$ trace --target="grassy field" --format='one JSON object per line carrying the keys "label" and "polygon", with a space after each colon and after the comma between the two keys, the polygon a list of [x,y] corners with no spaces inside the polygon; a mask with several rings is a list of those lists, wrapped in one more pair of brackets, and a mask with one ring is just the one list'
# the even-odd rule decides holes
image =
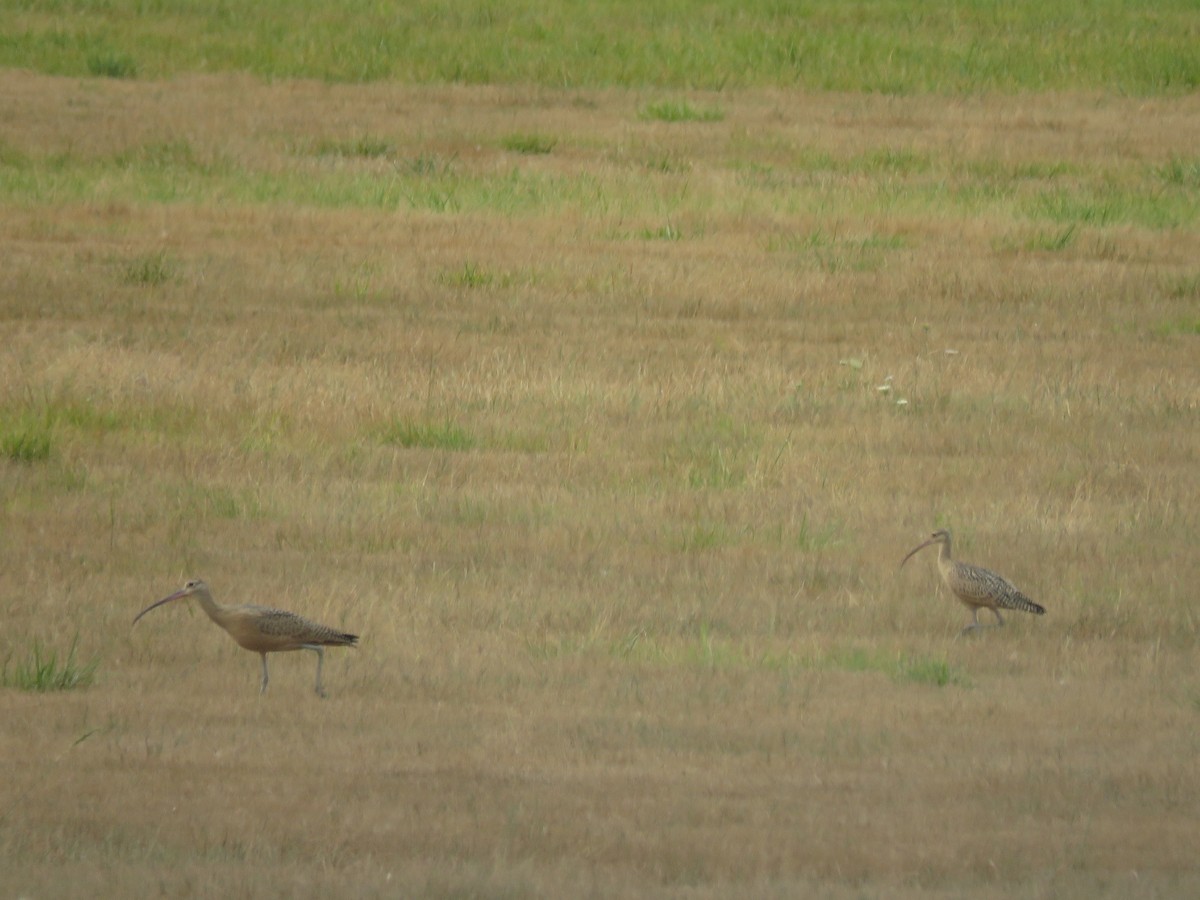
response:
{"label": "grassy field", "polygon": [[780,87],[901,94],[1097,90],[1143,95],[1190,92],[1200,86],[1200,22],[1194,0],[1099,0],[1085,4],[1058,4],[1029,0],[933,0],[917,3],[906,0],[807,0],[801,4],[773,0],[633,2],[626,0],[410,0],[400,4],[371,0],[169,0],[7,0],[0,8],[0,66],[29,68],[51,74],[159,78],[188,73],[236,70],[269,79],[315,78],[345,83],[397,79],[411,83],[536,84],[557,88],[662,87],[701,89]]}
{"label": "grassy field", "polygon": [[[448,24],[406,58],[330,52],[352,17],[321,19],[266,52],[266,36],[289,15],[269,7],[238,43],[239,6],[7,3],[0,73],[0,806],[0,881],[14,897],[148,896],[1191,897],[1200,889],[1200,684],[1195,583],[1200,582],[1200,97],[1161,75],[1177,38],[1197,28],[1184,3],[1139,15],[1106,3],[1091,14],[1157,49],[1034,77],[1035,57],[1081,26],[1066,15],[1039,40],[1039,7],[1009,5],[1016,68],[984,77],[943,64],[881,72],[732,66],[730,54],[772,30],[765,12],[700,11],[663,20],[614,4],[605,35],[640,26],[679,41],[720,15],[733,23],[696,52],[721,64],[701,68],[664,51],[661,78],[615,52],[579,72],[570,39],[535,63],[499,53],[494,39],[541,20],[583,30],[564,7],[413,5],[467,23],[461,73],[445,72]],[[130,628],[135,613],[197,575],[224,601],[274,604],[362,635],[361,648],[326,652],[326,701],[313,695],[311,653],[275,656],[269,694],[258,696],[259,663],[192,607],[167,606]],[[954,528],[956,556],[1004,572],[1049,611],[958,639],[969,614],[939,584],[931,551],[896,566],[935,527]],[[992,5],[960,5],[910,24],[939,47],[978,32]],[[153,49],[191,16],[204,20],[196,48]],[[894,41],[906,4],[878,4],[879,33]],[[130,66],[88,71],[95,44]],[[845,35],[868,7],[846,6]]]}

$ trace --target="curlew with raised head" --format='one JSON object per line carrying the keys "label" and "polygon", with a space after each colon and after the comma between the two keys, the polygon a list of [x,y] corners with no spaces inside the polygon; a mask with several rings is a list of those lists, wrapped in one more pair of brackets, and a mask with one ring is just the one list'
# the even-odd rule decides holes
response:
{"label": "curlew with raised head", "polygon": [[320,697],[326,696],[322,685],[323,647],[328,646],[357,646],[358,635],[341,632],[287,611],[255,605],[226,606],[215,601],[206,582],[195,578],[187,582],[183,588],[143,609],[133,620],[134,624],[148,612],[169,602],[194,596],[211,619],[226,631],[241,647],[260,654],[262,661],[262,677],[260,693],[266,693],[269,679],[267,653],[306,649],[314,651],[318,658],[315,690]]}
{"label": "curlew with raised head", "polygon": [[949,530],[943,529],[934,532],[930,538],[909,552],[901,563],[901,567],[915,554],[926,547],[935,544],[939,544],[938,567],[943,582],[957,598],[972,611],[972,622],[963,628],[960,635],[984,626],[978,622],[978,611],[983,608],[991,609],[997,619],[997,627],[1005,624],[999,610],[1017,610],[1041,615],[1046,612],[1045,608],[1025,595],[1003,576],[985,568],[955,561],[951,555],[951,534]]}

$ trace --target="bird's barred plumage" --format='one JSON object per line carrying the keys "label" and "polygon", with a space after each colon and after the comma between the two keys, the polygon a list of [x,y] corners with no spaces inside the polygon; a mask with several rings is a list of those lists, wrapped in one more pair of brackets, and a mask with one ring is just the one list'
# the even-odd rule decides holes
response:
{"label": "bird's barred plumage", "polygon": [[134,623],[151,610],[172,601],[195,596],[209,617],[229,634],[241,647],[260,654],[262,662],[261,692],[265,693],[269,681],[267,653],[302,649],[314,651],[318,658],[315,687],[318,695],[325,696],[321,680],[324,646],[357,646],[358,636],[317,623],[291,612],[255,605],[225,606],[214,601],[208,587],[201,579],[188,581],[182,589],[143,609],[134,619]]}
{"label": "bird's barred plumage", "polygon": [[297,614],[282,610],[254,605],[246,605],[234,608],[252,615],[255,628],[264,635],[302,639],[307,644],[315,644],[327,646],[356,646],[358,639],[357,635],[338,631],[330,627],[315,622]]}
{"label": "bird's barred plumage", "polygon": [[947,585],[963,601],[973,605],[1027,612],[1040,615],[1045,614],[1045,608],[1025,595],[1004,577],[986,568],[962,563],[955,563]]}
{"label": "bird's barred plumage", "polygon": [[1045,614],[1045,608],[1028,597],[1002,576],[988,569],[955,561],[951,556],[951,533],[944,529],[933,533],[930,538],[909,552],[902,561],[901,567],[918,551],[933,544],[939,544],[938,569],[944,582],[960,601],[972,611],[972,621],[963,629],[963,633],[975,628],[982,627],[978,621],[978,610],[985,608],[993,612],[999,626],[1004,624],[999,610],[1015,610],[1041,615]]}

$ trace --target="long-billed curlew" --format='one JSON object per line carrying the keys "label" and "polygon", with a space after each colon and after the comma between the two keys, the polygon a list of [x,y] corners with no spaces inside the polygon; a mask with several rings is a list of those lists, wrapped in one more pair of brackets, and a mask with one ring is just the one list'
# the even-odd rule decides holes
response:
{"label": "long-billed curlew", "polygon": [[262,659],[262,679],[260,693],[266,693],[269,679],[267,653],[305,649],[314,651],[318,657],[316,676],[316,694],[325,697],[321,681],[324,646],[356,646],[358,635],[341,632],[290,612],[256,605],[227,606],[217,603],[203,579],[188,580],[182,589],[148,606],[135,617],[133,624],[152,609],[175,600],[195,596],[208,616],[226,631],[241,647],[260,654]]}
{"label": "long-billed curlew", "polygon": [[917,552],[933,544],[939,544],[938,567],[943,581],[955,596],[972,611],[972,620],[959,634],[964,634],[975,628],[983,627],[977,618],[980,608],[988,608],[996,615],[998,625],[1004,625],[1000,609],[1024,611],[1040,615],[1045,614],[1045,608],[1030,599],[1005,578],[988,569],[955,561],[951,556],[951,532],[943,529],[933,533],[930,538],[909,552],[901,563],[901,567]]}

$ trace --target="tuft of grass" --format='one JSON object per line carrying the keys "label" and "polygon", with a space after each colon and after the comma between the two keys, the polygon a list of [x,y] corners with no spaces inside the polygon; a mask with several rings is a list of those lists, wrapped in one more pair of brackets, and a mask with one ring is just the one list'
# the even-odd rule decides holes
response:
{"label": "tuft of grass", "polygon": [[1074,224],[1083,223],[1095,226],[1103,226],[1124,220],[1126,211],[1115,194],[1093,195],[1061,188],[1057,188],[1039,194],[1033,204],[1035,214],[1052,220]]}
{"label": "tuft of grass", "polygon": [[1181,320],[1165,322],[1158,325],[1154,330],[1155,333],[1165,337],[1177,335],[1200,335],[1200,319],[1183,319]]}
{"label": "tuft of grass", "polygon": [[132,57],[126,54],[106,50],[90,54],[87,59],[87,71],[94,77],[101,77],[117,79],[132,79],[137,77],[138,69],[136,62]]}
{"label": "tuft of grass", "polygon": [[1200,298],[1200,274],[1196,275],[1181,276],[1171,281],[1167,286],[1168,293],[1171,297],[1179,299],[1195,299]]}
{"label": "tuft of grass", "polygon": [[859,648],[837,649],[828,655],[808,662],[811,668],[828,668],[851,672],[875,672],[884,674],[896,682],[906,682],[939,686],[969,686],[969,679],[961,672],[942,659],[895,655]]}
{"label": "tuft of grass", "polygon": [[24,418],[4,428],[0,435],[0,454],[12,461],[27,464],[48,460],[51,454],[53,444],[51,424],[45,419]]}
{"label": "tuft of grass", "polygon": [[11,657],[5,661],[0,677],[0,682],[6,687],[15,687],[22,690],[43,692],[71,690],[91,686],[98,664],[97,658],[82,664],[77,658],[78,638],[76,634],[64,658],[60,658],[57,651],[44,648],[40,641],[34,639],[30,652],[24,662],[19,662],[10,670]]}
{"label": "tuft of grass", "polygon": [[654,240],[677,241],[682,238],[682,234],[678,227],[669,222],[657,228],[645,228],[638,232],[638,237],[644,240]]}
{"label": "tuft of grass", "polygon": [[352,139],[342,140],[320,140],[314,145],[313,152],[318,156],[329,156],[333,157],[371,159],[387,158],[394,155],[396,147],[393,143],[381,137],[365,134]]}
{"label": "tuft of grass", "polygon": [[228,520],[262,518],[265,512],[262,502],[255,492],[247,490],[235,490],[222,486],[205,486],[195,488],[189,492],[184,508],[190,513],[194,511]]}
{"label": "tuft of grass", "polygon": [[494,275],[477,264],[470,262],[466,262],[461,269],[444,272],[440,275],[438,280],[443,284],[468,288],[475,288],[484,287],[492,284],[495,279]]}
{"label": "tuft of grass", "polygon": [[814,524],[807,514],[803,514],[793,537],[794,546],[797,550],[808,552],[822,549],[836,545],[839,541],[839,529],[837,525],[828,523],[821,525]]}
{"label": "tuft of grass", "polygon": [[3,140],[0,140],[0,166],[13,168],[14,169],[21,168],[28,165],[29,161],[27,154]]}
{"label": "tuft of grass", "polygon": [[1200,157],[1185,157],[1174,155],[1164,164],[1157,168],[1156,173],[1161,180],[1168,185],[1190,189],[1200,189]]}
{"label": "tuft of grass", "polygon": [[451,174],[456,158],[454,157],[445,158],[435,154],[422,153],[402,163],[400,167],[407,175],[419,178],[445,178]]}
{"label": "tuft of grass", "polygon": [[476,441],[468,432],[451,422],[436,423],[396,420],[382,429],[379,436],[384,443],[409,448],[417,447],[457,451],[469,450],[476,446]]}
{"label": "tuft of grass", "polygon": [[666,100],[649,104],[641,109],[639,113],[639,118],[647,121],[661,121],[670,123],[695,121],[700,122],[715,122],[724,120],[724,113],[716,108],[698,108],[685,101],[675,101]]}
{"label": "tuft of grass", "polygon": [[172,280],[176,276],[174,267],[163,252],[159,251],[155,253],[141,256],[129,261],[124,268],[123,277],[124,282],[128,284],[152,287],[157,287]]}
{"label": "tuft of grass", "polygon": [[953,667],[944,659],[922,658],[909,656],[898,662],[896,670],[893,676],[897,681],[905,681],[942,687],[949,685],[968,686],[969,682],[965,675]]}
{"label": "tuft of grass", "polygon": [[904,238],[895,235],[867,234],[861,237],[852,237],[830,232],[819,227],[805,234],[773,238],[768,241],[768,250],[793,254],[801,263],[815,268],[828,274],[836,274],[844,272],[874,272],[883,267],[887,253],[904,247]]}
{"label": "tuft of grass", "polygon": [[853,161],[853,167],[863,172],[877,174],[906,175],[928,171],[931,166],[930,156],[907,148],[882,147],[870,151]]}
{"label": "tuft of grass", "polygon": [[503,138],[501,143],[504,149],[513,152],[529,155],[542,155],[549,154],[557,144],[557,139],[539,134],[512,134]]}
{"label": "tuft of grass", "polygon": [[688,159],[677,154],[669,153],[662,153],[646,159],[643,165],[647,170],[664,174],[685,174],[692,171],[693,163]]}
{"label": "tuft of grass", "polygon": [[1063,228],[1051,231],[1038,231],[1027,238],[1023,248],[1028,251],[1060,252],[1070,247],[1074,242],[1077,235],[1077,224],[1073,222]]}

